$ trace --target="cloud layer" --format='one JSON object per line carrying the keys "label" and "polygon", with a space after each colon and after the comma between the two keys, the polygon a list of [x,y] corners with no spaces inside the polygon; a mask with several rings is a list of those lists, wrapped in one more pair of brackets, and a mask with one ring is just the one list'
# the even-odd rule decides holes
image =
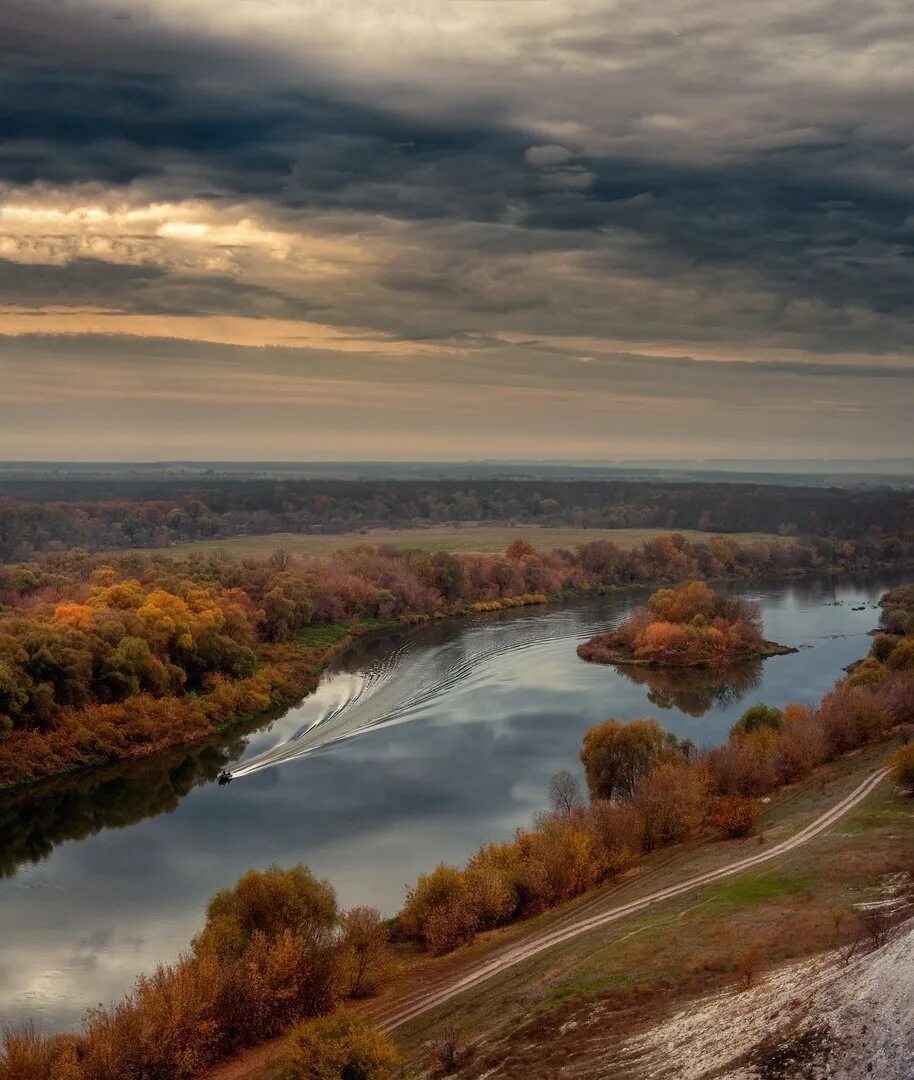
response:
{"label": "cloud layer", "polygon": [[[914,34],[914,12],[900,0],[868,5],[770,0],[756,5],[668,0],[660,8],[621,2],[358,3],[149,0],[125,5],[103,0],[0,0],[0,111],[0,366],[0,456],[171,456],[157,441],[168,401],[171,437],[205,457],[232,456],[223,391],[242,366],[254,383],[236,404],[251,456],[370,456],[466,456],[467,423],[454,419],[456,384],[463,409],[487,417],[494,383],[502,392],[503,412],[475,428],[475,453],[546,454],[562,453],[592,455],[651,452],[639,401],[657,410],[657,452],[730,453],[902,455],[911,448],[899,395],[910,405],[914,324],[914,72],[904,43]],[[36,401],[57,385],[97,419],[108,407],[113,355],[143,407],[141,424],[92,442],[33,416],[26,451],[18,418],[24,397]],[[268,401],[291,384],[312,436],[277,435]],[[329,381],[341,395],[330,431],[319,400]],[[362,399],[382,402],[386,420],[368,424]],[[184,350],[178,377],[165,378],[178,340]]]}

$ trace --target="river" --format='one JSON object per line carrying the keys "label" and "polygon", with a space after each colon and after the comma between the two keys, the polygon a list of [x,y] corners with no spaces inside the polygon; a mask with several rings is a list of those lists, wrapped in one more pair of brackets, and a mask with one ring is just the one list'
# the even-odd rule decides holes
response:
{"label": "river", "polygon": [[[602,719],[655,715],[665,727],[704,746],[718,742],[749,703],[813,702],[840,676],[842,667],[866,653],[880,593],[911,576],[897,573],[838,579],[813,578],[744,589],[762,603],[767,637],[800,650],[735,673],[725,686],[710,686],[687,676],[653,685],[642,684],[612,668],[587,664],[576,657],[575,644],[619,621],[646,594],[633,592],[561,605],[483,615],[361,641],[328,671],[316,692],[283,716],[204,746],[43,786],[0,802],[0,1020],[13,1023],[29,1015],[51,1029],[73,1027],[87,1007],[116,1000],[139,974],[178,954],[200,927],[207,898],[251,867],[303,862],[335,884],[342,904],[371,903],[392,914],[402,903],[405,886],[441,861],[461,861],[483,841],[504,839],[545,805],[549,778],[562,767],[578,770],[577,753],[585,730]],[[228,787],[213,782],[226,764],[236,777]]]}

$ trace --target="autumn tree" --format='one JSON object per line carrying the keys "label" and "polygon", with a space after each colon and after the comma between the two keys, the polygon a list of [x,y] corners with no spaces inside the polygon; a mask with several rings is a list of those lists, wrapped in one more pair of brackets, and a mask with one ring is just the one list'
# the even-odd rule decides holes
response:
{"label": "autumn tree", "polygon": [[710,824],[719,829],[729,838],[747,837],[752,831],[760,815],[760,807],[756,799],[738,795],[727,795],[718,799],[709,818]]}
{"label": "autumn tree", "polygon": [[775,729],[780,728],[784,714],[780,709],[758,702],[744,712],[730,732],[736,736],[749,734],[759,728],[764,727]]}
{"label": "autumn tree", "polygon": [[703,616],[706,621],[713,617],[715,610],[715,595],[705,582],[697,580],[676,587],[661,589],[652,594],[648,601],[648,607],[656,619],[672,623],[683,623],[692,621],[698,615]]}
{"label": "autumn tree", "polygon": [[599,799],[593,801],[587,811],[601,847],[601,862],[607,878],[613,880],[626,869],[643,853],[644,837],[644,822],[638,810],[629,803]]}
{"label": "autumn tree", "polygon": [[641,816],[644,827],[644,846],[648,850],[685,840],[695,832],[707,814],[709,779],[703,770],[692,765],[673,763],[661,763],[638,779],[633,790],[632,803]]}
{"label": "autumn tree", "polygon": [[896,752],[892,760],[892,777],[893,781],[914,795],[914,742],[909,742]]}
{"label": "autumn tree", "polygon": [[659,763],[676,761],[679,756],[675,737],[662,729],[655,719],[649,718],[622,723],[612,718],[590,729],[585,735],[580,755],[585,771],[588,787],[592,798],[610,799],[622,796],[631,796],[639,778],[647,773]]}
{"label": "autumn tree", "polygon": [[464,565],[460,558],[447,551],[438,551],[425,556],[416,563],[417,569],[428,584],[438,591],[447,602],[452,603],[464,596],[466,577]]}
{"label": "autumn tree", "polygon": [[346,912],[342,918],[342,943],[349,972],[348,993],[355,998],[369,996],[385,981],[392,968],[392,959],[388,948],[389,930],[377,909],[365,906],[358,906]]}
{"label": "autumn tree", "polygon": [[519,562],[536,556],[536,550],[533,545],[523,538],[517,537],[507,548],[505,552],[506,558]]}
{"label": "autumn tree", "polygon": [[398,918],[398,927],[405,936],[421,941],[434,953],[444,953],[471,939],[478,927],[478,913],[473,894],[462,871],[455,867],[441,864],[431,873],[420,875],[415,886],[408,891],[405,905]]}
{"label": "autumn tree", "polygon": [[886,666],[890,671],[903,672],[914,672],[914,637],[908,637],[897,643],[886,662]]}
{"label": "autumn tree", "polygon": [[339,920],[335,892],[327,881],[318,881],[306,866],[300,865],[286,870],[274,865],[263,871],[250,870],[231,888],[220,891],[208,903],[204,928],[192,944],[198,956],[211,953],[224,958],[236,958],[242,955],[257,933],[270,939],[287,930],[300,934],[318,949],[329,947]]}
{"label": "autumn tree", "polygon": [[886,667],[872,655],[865,658],[855,665],[845,681],[846,687],[857,688],[876,687],[886,680],[887,672]]}
{"label": "autumn tree", "polygon": [[751,941],[739,950],[734,959],[734,970],[746,990],[750,989],[764,968],[766,959],[766,951],[763,943],[756,941]]}
{"label": "autumn tree", "polygon": [[287,1036],[278,1075],[283,1080],[387,1080],[393,1076],[401,1060],[391,1037],[368,1022],[358,1019],[343,1011],[303,1023],[293,1028]]}

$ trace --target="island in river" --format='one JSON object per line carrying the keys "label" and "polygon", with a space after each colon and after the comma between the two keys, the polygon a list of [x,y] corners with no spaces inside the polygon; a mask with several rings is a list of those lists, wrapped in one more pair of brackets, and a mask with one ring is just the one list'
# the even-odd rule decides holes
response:
{"label": "island in river", "polygon": [[760,660],[797,651],[763,638],[760,605],[741,597],[712,591],[704,581],[695,580],[670,588],[659,589],[650,596],[646,606],[636,608],[629,618],[611,631],[597,635],[578,647],[578,655],[591,662],[652,667],[720,667]]}

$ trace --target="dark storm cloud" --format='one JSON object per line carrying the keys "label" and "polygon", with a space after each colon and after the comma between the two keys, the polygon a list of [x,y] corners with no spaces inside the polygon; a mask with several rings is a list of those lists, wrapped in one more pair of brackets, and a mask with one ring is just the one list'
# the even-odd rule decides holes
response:
{"label": "dark storm cloud", "polygon": [[[120,274],[112,257],[112,297],[129,312],[265,314],[294,319],[319,310],[333,326],[358,324],[418,342],[508,329],[648,340],[652,334],[687,343],[743,341],[823,352],[894,352],[914,347],[914,184],[911,177],[911,85],[892,53],[883,74],[844,84],[842,68],[866,50],[888,49],[914,28],[904,5],[884,2],[864,15],[840,4],[764,5],[739,18],[721,4],[676,4],[650,15],[622,4],[609,34],[604,10],[571,17],[558,6],[548,35],[534,17],[514,30],[515,62],[458,57],[440,75],[455,93],[439,101],[417,84],[410,98],[410,70],[372,82],[360,72],[335,71],[333,50],[305,36],[296,62],[263,42],[206,32],[115,14],[107,6],[0,1],[7,33],[0,82],[3,104],[0,176],[12,185],[96,183],[111,188],[139,186],[157,199],[204,199],[225,207],[252,200],[285,229],[339,215],[374,216],[408,224],[416,238],[370,282],[275,287],[244,277],[189,274],[176,266]],[[102,303],[106,271],[91,260],[71,260],[64,270],[31,271],[6,284],[3,295],[13,304],[35,295]],[[540,115],[572,129],[566,139],[539,130]],[[567,280],[556,277],[550,254],[575,267]],[[639,296],[617,290],[620,276],[641,282]]]}
{"label": "dark storm cloud", "polygon": [[[718,266],[751,271],[787,299],[808,298],[821,300],[834,309],[862,303],[882,315],[914,317],[914,230],[905,228],[913,207],[911,194],[856,182],[848,177],[853,154],[900,158],[906,148],[853,146],[836,138],[834,144],[763,153],[752,160],[701,168],[619,161],[587,163],[598,178],[587,196],[542,200],[530,217],[531,226],[589,229],[616,226],[655,242],[651,253],[638,252],[642,270],[650,259],[650,273],[657,278]],[[899,344],[896,326],[885,343],[877,332],[867,343],[877,349]],[[595,269],[602,265],[599,251],[586,258]]]}
{"label": "dark storm cloud", "polygon": [[0,178],[14,184],[96,182],[120,185],[143,179],[173,197],[211,196],[267,198],[293,210],[341,207],[421,218],[453,215],[489,219],[503,211],[506,193],[530,183],[516,167],[531,137],[496,122],[458,116],[425,123],[367,103],[330,96],[317,79],[270,70],[263,55],[156,29],[138,43],[136,29],[90,13],[65,12],[63,25],[47,27],[47,5],[6,2],[14,31],[1,51],[0,106]]}
{"label": "dark storm cloud", "polygon": [[0,259],[0,305],[23,306],[36,309],[61,305],[80,307],[100,304],[123,312],[156,315],[186,315],[229,314],[253,317],[311,318],[320,313],[318,306],[275,289],[239,281],[228,275],[190,275],[171,272],[157,265],[116,263],[100,259],[76,258],[60,264],[24,263]]}

